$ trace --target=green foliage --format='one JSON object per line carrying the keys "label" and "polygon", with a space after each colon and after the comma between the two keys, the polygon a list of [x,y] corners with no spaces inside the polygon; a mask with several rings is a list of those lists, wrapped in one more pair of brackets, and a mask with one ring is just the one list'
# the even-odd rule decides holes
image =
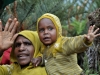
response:
{"label": "green foliage", "polygon": [[100,0],[97,0],[93,1],[94,3],[90,5],[94,6],[94,10],[98,8],[100,8]]}
{"label": "green foliage", "polygon": [[[86,24],[87,22],[88,21],[83,19],[86,19],[88,14],[97,8],[100,7],[100,1],[98,0],[16,0],[16,1],[7,6],[0,16],[0,17],[3,22],[3,24],[4,26],[9,17],[13,18],[16,17],[20,23],[19,29],[20,28],[22,27],[24,29],[36,30],[36,24],[37,20],[42,14],[47,13],[51,13],[57,15],[60,19],[62,24],[62,28],[63,28],[65,33],[63,34],[69,36],[73,36],[80,35],[86,33],[88,28]],[[87,57],[85,55],[84,60],[85,61],[83,67],[84,65],[84,71],[86,75],[87,73],[87,75],[91,73],[91,72],[88,67],[87,61]],[[95,75],[97,75],[96,71],[94,74]],[[9,1],[7,0],[6,0],[4,1]],[[99,70],[100,72],[100,67]],[[74,17],[74,21],[73,19]],[[100,66],[100,63],[99,64]]]}
{"label": "green foliage", "polygon": [[77,15],[84,14],[85,12],[85,14],[89,12],[90,11],[85,10],[88,4],[88,2],[84,2],[84,0],[15,0],[17,1],[13,3],[6,7],[8,8],[4,10],[0,17],[2,19],[3,23],[4,24],[5,24],[8,18],[11,17],[17,17],[20,23],[20,26],[22,26],[26,29],[31,29],[33,30],[36,25],[36,22],[37,20],[42,14],[47,13],[51,13],[57,15],[60,19],[62,24],[64,25],[68,24],[68,21],[67,20],[71,18],[76,16]]}
{"label": "green foliage", "polygon": [[74,30],[76,31],[76,35],[79,35],[84,34],[84,30],[87,31],[86,29],[86,25],[87,21],[85,20],[80,21],[74,20],[71,24],[73,27],[74,25]]}
{"label": "green foliage", "polygon": [[67,36],[75,36],[79,35],[84,34],[87,32],[87,27],[86,29],[87,25],[86,23],[88,22],[85,20],[79,21],[75,20],[70,24],[72,25],[62,25],[62,28],[66,30],[67,30],[68,34],[67,32]]}

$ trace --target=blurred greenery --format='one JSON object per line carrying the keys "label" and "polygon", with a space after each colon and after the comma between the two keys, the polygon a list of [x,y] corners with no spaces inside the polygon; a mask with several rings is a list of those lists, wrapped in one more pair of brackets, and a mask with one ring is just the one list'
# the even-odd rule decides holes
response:
{"label": "blurred greenery", "polygon": [[[63,30],[63,35],[66,36],[74,36],[81,35],[86,33],[89,25],[88,20],[89,22],[88,18],[88,15],[92,12],[99,8],[100,8],[100,1],[98,0],[16,0],[12,3],[8,4],[6,4],[7,6],[3,9],[5,10],[0,10],[0,17],[3,23],[4,26],[5,24],[8,19],[8,18],[12,18],[16,17],[20,23],[20,27],[19,25],[18,31],[26,29],[32,30],[36,30],[36,24],[37,20],[42,14],[47,13],[51,13],[56,15],[60,18]],[[83,66],[82,67],[85,74],[86,75],[98,75],[99,72],[100,73],[100,67],[99,68],[99,69],[94,69],[93,72],[90,68],[89,70],[89,65],[88,61],[89,61],[86,53],[85,51],[83,58],[81,60],[84,62],[79,66]],[[100,66],[100,62],[96,65]],[[9,0],[5,0],[6,2]],[[82,56],[77,56],[80,57]],[[100,57],[100,56],[96,56],[99,57]],[[98,73],[97,72],[98,70]],[[94,74],[91,74],[92,73]]]}
{"label": "blurred greenery", "polygon": [[[85,0],[41,0],[43,1],[39,0],[17,0],[13,3],[9,4],[2,13],[0,17],[2,20],[4,24],[5,24],[5,23],[9,17],[17,17],[20,23],[20,27],[21,26],[26,29],[35,29],[37,19],[43,14],[46,13],[52,13],[56,15],[60,18],[62,25],[69,25],[73,20],[74,17],[77,21],[78,20],[86,19],[87,15],[94,9],[89,9],[91,7],[92,1],[88,0],[83,1]],[[93,8],[93,4],[92,7]]]}

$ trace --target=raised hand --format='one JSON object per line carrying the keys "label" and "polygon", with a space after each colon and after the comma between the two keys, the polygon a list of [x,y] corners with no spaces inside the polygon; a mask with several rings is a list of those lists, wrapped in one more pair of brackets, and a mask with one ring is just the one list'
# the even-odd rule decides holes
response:
{"label": "raised hand", "polygon": [[13,19],[13,20],[9,18],[5,26],[4,31],[2,31],[2,22],[0,20],[0,52],[3,53],[1,52],[7,49],[12,46],[13,43],[17,35],[15,35],[16,30],[19,23],[18,22],[16,18]]}
{"label": "raised hand", "polygon": [[95,37],[100,36],[100,32],[99,34],[95,34],[98,32],[99,28],[98,27],[95,31],[94,29],[95,25],[91,26],[90,25],[88,32],[87,36],[86,34],[85,37],[89,44],[90,43],[94,40]]}

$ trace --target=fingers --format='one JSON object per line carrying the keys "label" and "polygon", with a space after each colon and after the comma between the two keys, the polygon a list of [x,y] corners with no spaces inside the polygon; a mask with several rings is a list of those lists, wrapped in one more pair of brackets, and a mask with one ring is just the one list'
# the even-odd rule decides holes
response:
{"label": "fingers", "polygon": [[14,41],[18,35],[17,32],[11,39],[13,41],[14,43]]}
{"label": "fingers", "polygon": [[12,31],[13,28],[17,21],[17,19],[15,17],[14,19],[9,27],[8,31]]}
{"label": "fingers", "polygon": [[94,31],[95,25],[91,26],[90,25],[89,33],[97,34],[96,33],[98,32],[99,28],[98,28],[95,30]]}
{"label": "fingers", "polygon": [[39,61],[38,61],[35,66],[37,67],[40,63]]}
{"label": "fingers", "polygon": [[39,59],[33,58],[31,61],[34,67],[37,67],[38,66],[40,62],[37,60]]}
{"label": "fingers", "polygon": [[100,36],[100,32],[99,34],[96,34],[95,37]]}
{"label": "fingers", "polygon": [[9,18],[5,26],[4,31],[8,31],[10,25],[12,21],[12,20],[13,19]]}
{"label": "fingers", "polygon": [[12,31],[13,27],[14,28],[17,21],[17,19],[15,17],[14,19],[10,25],[9,26],[8,30],[9,32]]}
{"label": "fingers", "polygon": [[92,26],[90,26],[88,30],[88,33],[91,33],[91,30]]}
{"label": "fingers", "polygon": [[94,30],[95,25],[91,26],[90,25],[88,32],[89,33],[93,32]]}
{"label": "fingers", "polygon": [[14,34],[16,33],[19,23],[17,20],[14,26],[12,30],[11,28],[11,33]]}
{"label": "fingers", "polygon": [[95,27],[95,25],[93,25],[91,29],[91,32],[93,32]]}
{"label": "fingers", "polygon": [[98,32],[99,28],[98,28],[92,33],[96,34]]}
{"label": "fingers", "polygon": [[[15,17],[13,21],[11,18],[9,18],[6,24],[4,31],[9,31],[9,32],[13,31],[13,33],[16,29],[17,24],[18,26],[18,22],[16,18]],[[15,29],[15,30],[14,31],[14,29]]]}
{"label": "fingers", "polygon": [[32,58],[31,63],[32,61],[32,63],[35,68],[35,62],[36,64],[35,58]]}

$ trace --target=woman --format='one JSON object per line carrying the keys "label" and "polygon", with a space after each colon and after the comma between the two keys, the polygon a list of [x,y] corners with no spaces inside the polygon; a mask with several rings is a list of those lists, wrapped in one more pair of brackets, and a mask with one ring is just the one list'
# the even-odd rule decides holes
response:
{"label": "woman", "polygon": [[[10,39],[10,41],[12,37],[14,41],[13,46],[11,52],[11,56],[10,54],[12,64],[10,65],[0,65],[0,75],[47,75],[44,67],[39,66],[37,67],[33,67],[33,64],[31,63],[31,59],[35,57],[35,58],[39,56],[39,50],[41,46],[40,47],[40,42],[38,36],[36,32],[26,30],[21,32],[16,35],[16,37],[13,35],[14,34],[12,24],[11,26],[8,26],[11,24],[11,23],[8,25],[7,23],[8,27],[5,27],[4,31],[3,32],[1,31],[0,35],[0,41],[3,42],[5,41],[2,40],[1,40],[1,37],[4,37],[7,39],[4,40],[6,40],[5,42],[6,44],[6,41],[9,41],[9,39],[8,40],[5,36],[4,34],[9,33],[9,34],[13,32],[13,33],[12,35],[7,38],[11,38]],[[3,47],[1,48],[0,46],[0,52],[1,56],[4,50],[1,50],[1,49],[5,49],[9,47],[11,45],[7,46],[9,45]],[[3,33],[3,35],[1,35],[1,33]],[[1,27],[2,29],[2,26]],[[16,30],[16,27],[15,28]],[[3,38],[2,39],[5,39]]]}

